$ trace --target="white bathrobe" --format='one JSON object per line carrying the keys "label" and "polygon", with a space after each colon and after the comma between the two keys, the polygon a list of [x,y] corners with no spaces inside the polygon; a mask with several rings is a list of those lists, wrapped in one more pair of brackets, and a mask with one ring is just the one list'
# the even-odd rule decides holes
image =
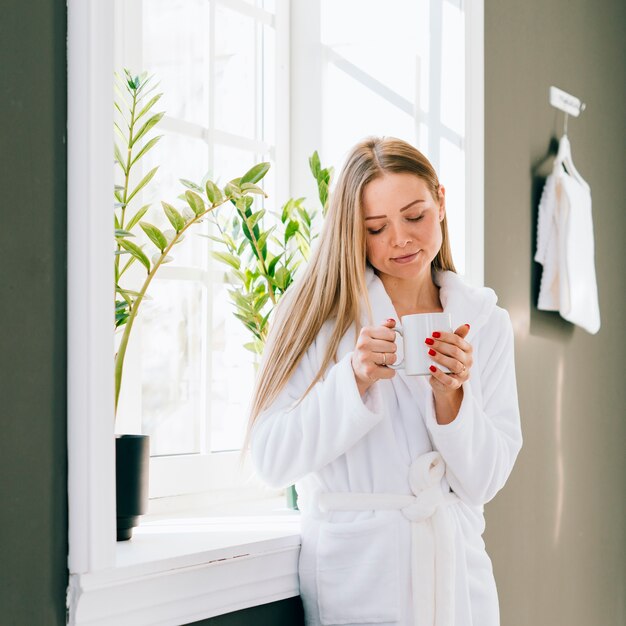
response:
{"label": "white bathrobe", "polygon": [[[392,380],[379,380],[361,398],[350,362],[356,336],[351,328],[340,344],[337,361],[300,404],[298,400],[320,368],[331,326],[327,322],[277,400],[259,416],[251,435],[251,458],[260,477],[274,487],[296,483],[302,515],[302,543],[299,566],[301,592],[307,626],[340,624],[359,625],[371,624],[413,626],[498,626],[499,612],[496,585],[482,536],[485,526],[483,507],[506,483],[522,444],[514,365],[512,327],[506,310],[496,306],[497,297],[491,289],[469,287],[453,272],[440,272],[435,276],[444,310],[450,313],[454,329],[466,322],[472,326],[467,338],[474,348],[470,380],[463,384],[464,398],[456,419],[448,425],[437,424],[431,388],[426,377],[409,377],[399,370]],[[367,278],[375,325],[398,316],[379,278],[368,268]],[[430,488],[421,493],[412,476],[419,462],[424,472],[435,466],[443,471]],[[424,511],[424,501],[446,502],[435,515]],[[366,505],[349,510],[360,497]]]}
{"label": "white bathrobe", "polygon": [[592,203],[590,187],[575,168],[571,158],[571,146],[565,134],[560,140],[558,153],[555,159],[552,172],[546,180],[539,205],[537,233],[537,249],[534,259],[543,266],[537,307],[542,310],[558,311],[564,319],[583,328],[591,334],[596,334],[601,326],[594,257],[595,253],[592,213]]}

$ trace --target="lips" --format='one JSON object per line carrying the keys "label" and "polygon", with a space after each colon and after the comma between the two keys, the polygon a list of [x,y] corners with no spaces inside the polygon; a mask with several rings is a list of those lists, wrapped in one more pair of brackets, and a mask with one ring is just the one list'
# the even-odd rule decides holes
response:
{"label": "lips", "polygon": [[391,258],[392,261],[396,263],[403,264],[409,263],[414,260],[417,256],[419,252],[418,250],[418,252],[408,255],[400,257]]}

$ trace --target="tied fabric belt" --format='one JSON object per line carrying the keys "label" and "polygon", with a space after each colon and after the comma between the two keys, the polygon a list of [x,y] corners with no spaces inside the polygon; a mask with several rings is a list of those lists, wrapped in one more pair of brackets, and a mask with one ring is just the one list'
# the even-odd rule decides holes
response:
{"label": "tied fabric belt", "polygon": [[445,471],[445,463],[440,453],[434,450],[419,457],[410,465],[409,482],[413,495],[399,495],[383,493],[318,493],[318,505],[321,511],[400,510],[411,523],[411,561],[414,626],[453,626],[455,614],[455,577],[456,567],[455,536],[453,522],[447,506],[460,500],[454,493],[444,493],[440,483]]}

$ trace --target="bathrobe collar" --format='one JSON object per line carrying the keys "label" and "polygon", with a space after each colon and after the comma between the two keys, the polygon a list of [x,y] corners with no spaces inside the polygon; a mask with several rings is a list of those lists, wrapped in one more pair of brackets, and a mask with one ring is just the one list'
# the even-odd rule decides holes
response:
{"label": "bathrobe collar", "polygon": [[[447,271],[436,271],[433,276],[435,284],[440,287],[440,298],[442,306],[445,312],[451,315],[453,330],[466,323],[470,324],[469,340],[484,325],[495,307],[497,302],[497,296],[492,289],[484,287],[477,288],[469,285],[455,272]],[[369,264],[366,268],[366,279],[372,311],[374,318],[371,323],[379,324],[389,317],[399,321],[397,313],[381,281]]]}

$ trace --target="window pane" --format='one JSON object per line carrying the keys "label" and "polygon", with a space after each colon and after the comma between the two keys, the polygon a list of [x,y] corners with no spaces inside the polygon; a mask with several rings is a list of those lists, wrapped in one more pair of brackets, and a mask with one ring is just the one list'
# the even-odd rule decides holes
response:
{"label": "window pane", "polygon": [[[383,135],[400,137],[413,142],[415,134],[415,122],[413,116],[401,111],[387,100],[358,82],[336,67],[331,65],[327,70],[322,124],[323,140],[321,151],[322,156],[326,162],[338,168],[343,161],[346,151],[358,141],[369,135]],[[356,107],[354,103],[360,103]]]}
{"label": "window pane", "polygon": [[151,455],[156,456],[170,454],[199,453],[202,446],[203,418],[206,381],[203,359],[206,341],[204,308],[203,302],[205,290],[200,283],[191,281],[155,280],[151,286],[150,294],[151,298],[143,303],[142,320],[142,411],[143,433],[151,435]]}
{"label": "window pane", "polygon": [[230,180],[237,177],[241,177],[244,173],[256,163],[255,155],[251,152],[215,143],[214,148],[213,172],[216,180],[222,187]]}
{"label": "window pane", "polygon": [[208,60],[209,48],[209,3],[205,0],[144,0],[142,7],[144,24],[143,40],[144,69],[156,74],[160,81],[160,90],[165,92],[157,110],[165,110],[168,116],[207,126],[209,117],[209,64]]}
{"label": "window pane", "polygon": [[267,26],[263,26],[263,53],[264,63],[262,71],[262,92],[263,96],[262,105],[262,138],[271,144],[275,143],[276,87],[276,65],[275,58],[276,34],[274,28]]}
{"label": "window pane", "polygon": [[446,188],[446,209],[448,226],[451,242],[453,257],[457,271],[461,274],[465,274],[465,208],[465,156],[463,151],[456,145],[445,139],[442,139],[440,145],[441,164],[439,173],[440,183]]}
{"label": "window pane", "polygon": [[442,40],[441,45],[442,53],[441,102],[441,122],[460,135],[464,136],[465,128],[465,55],[464,44],[465,40],[464,23],[464,14],[462,10],[448,2],[444,2],[442,8]]}
{"label": "window pane", "polygon": [[[143,203],[152,202],[152,206],[145,219],[163,230],[173,229],[164,212],[160,201],[166,201],[181,211],[187,204],[178,198],[186,189],[180,182],[181,177],[199,184],[208,171],[208,146],[204,141],[165,131],[159,143],[143,158],[145,172],[158,165],[159,168],[150,186],[151,194],[144,199]],[[185,233],[185,241],[172,250],[172,265],[206,267],[206,240],[196,236],[201,225]]]}
{"label": "window pane", "polygon": [[233,314],[234,308],[228,295],[226,285],[217,283],[213,286],[211,338],[211,385],[210,389],[211,419],[211,451],[240,449],[242,445],[254,378],[254,355],[243,348],[244,344],[251,341],[252,337],[245,327]]}
{"label": "window pane", "polygon": [[215,123],[216,129],[251,138],[256,138],[257,85],[256,80],[257,59],[256,50],[256,27],[254,19],[226,8],[219,4],[216,8],[216,42],[215,75],[216,79],[214,100],[215,104]]}
{"label": "window pane", "polygon": [[339,2],[328,0],[321,0],[321,39],[323,44],[330,47],[342,57],[366,73],[369,77],[391,89],[394,93],[413,103],[415,92],[415,58],[418,50],[416,32],[419,16],[420,3],[409,0],[392,0],[385,3],[384,10],[380,10],[380,0],[343,0]]}

